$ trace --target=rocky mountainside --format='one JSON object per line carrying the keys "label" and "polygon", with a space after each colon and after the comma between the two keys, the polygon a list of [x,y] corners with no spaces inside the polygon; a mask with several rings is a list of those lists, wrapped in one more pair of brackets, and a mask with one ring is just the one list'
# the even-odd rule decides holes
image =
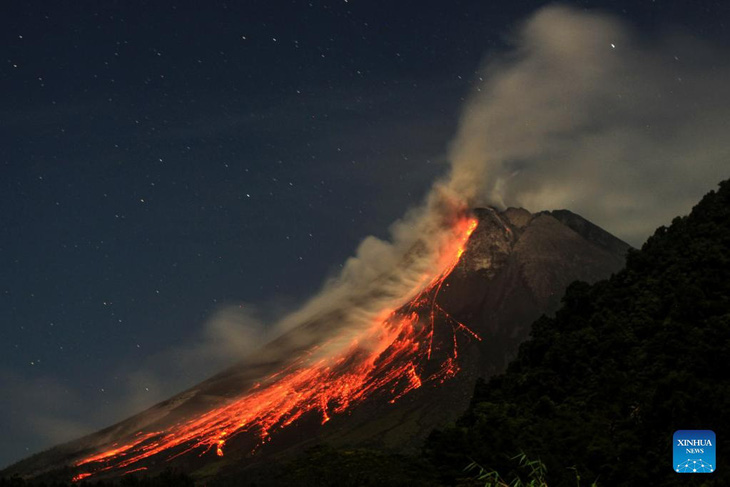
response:
{"label": "rocky mountainside", "polygon": [[[230,475],[276,457],[286,456],[318,443],[328,443],[337,446],[360,446],[405,452],[415,450],[432,430],[456,419],[468,406],[476,380],[502,372],[528,334],[531,323],[541,315],[555,312],[567,285],[576,280],[595,282],[621,269],[629,246],[581,217],[566,210],[532,214],[523,209],[480,208],[473,211],[478,222],[457,265],[439,287],[431,304],[441,311],[436,319],[431,311],[433,360],[446,356],[452,348],[457,367],[444,373],[444,381],[408,384],[396,397],[376,393],[345,411],[331,414],[323,421],[320,414],[304,414],[266,439],[265,445],[245,433],[225,440],[225,451],[201,451],[192,440],[176,449],[153,454],[128,464],[123,454],[118,454],[113,465],[108,458],[131,442],[138,442],[144,451],[144,439],[199,417],[207,411],[225,406],[234,398],[255,387],[257,382],[281,370],[286,364],[271,357],[298,356],[312,345],[301,339],[308,329],[320,328],[337,316],[322,316],[295,329],[264,347],[260,352],[208,380],[129,419],[91,435],[37,454],[6,469],[0,476],[19,475],[26,477],[62,479],[93,474],[92,478],[112,478],[133,470],[151,473],[173,466],[201,478]],[[79,461],[101,452],[109,455],[92,461],[94,468],[75,466]],[[480,339],[456,333],[458,326],[469,327]],[[427,319],[425,310],[418,307],[419,320]],[[402,359],[396,356],[393,367],[397,367]]]}

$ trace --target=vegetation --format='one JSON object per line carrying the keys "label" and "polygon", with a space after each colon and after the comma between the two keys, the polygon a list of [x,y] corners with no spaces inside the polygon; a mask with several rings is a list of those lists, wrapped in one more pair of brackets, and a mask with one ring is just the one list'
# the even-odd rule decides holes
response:
{"label": "vegetation", "polygon": [[526,470],[524,480],[522,475],[517,475],[510,479],[505,479],[496,471],[487,469],[475,461],[472,461],[465,469],[466,472],[477,471],[476,480],[484,483],[484,487],[547,487],[545,476],[547,469],[545,465],[539,460],[529,460],[523,452],[511,459],[518,461],[517,465],[521,470]]}
{"label": "vegetation", "polygon": [[[258,487],[273,486],[330,487],[381,486],[386,487],[407,487],[415,485],[427,487],[440,485],[437,473],[432,465],[424,459],[366,449],[337,449],[327,446],[316,446],[290,461],[278,466],[263,477],[259,475],[249,484]],[[240,480],[222,484],[212,484],[217,487],[240,486]],[[250,482],[250,472],[246,479]]]}
{"label": "vegetation", "polygon": [[[730,449],[730,381],[725,368],[730,352],[730,181],[725,182],[697,205],[688,217],[676,218],[669,228],[659,228],[640,250],[629,253],[626,268],[608,280],[593,285],[577,282],[568,287],[561,309],[554,318],[543,317],[533,325],[532,338],[521,346],[519,354],[504,374],[477,385],[471,407],[455,426],[430,435],[425,454],[444,472],[443,482],[456,483],[469,459],[508,474],[514,470],[506,453],[523,449],[530,458],[541,458],[547,468],[545,478],[548,485],[575,485],[575,475],[591,480],[599,478],[602,485],[730,485],[729,455]],[[718,471],[708,475],[680,475],[672,472],[671,436],[676,429],[713,429],[717,435]]]}
{"label": "vegetation", "polygon": [[[476,471],[477,472],[473,479],[485,487],[549,487],[546,480],[547,468],[543,462],[539,460],[530,460],[523,451],[510,459],[517,462],[517,472],[513,473],[513,477],[509,478],[504,478],[496,471],[485,468],[475,461],[472,461],[464,470],[468,472]],[[567,468],[575,473],[575,487],[581,487],[581,478],[575,467]],[[589,487],[598,487],[598,482],[592,482]]]}

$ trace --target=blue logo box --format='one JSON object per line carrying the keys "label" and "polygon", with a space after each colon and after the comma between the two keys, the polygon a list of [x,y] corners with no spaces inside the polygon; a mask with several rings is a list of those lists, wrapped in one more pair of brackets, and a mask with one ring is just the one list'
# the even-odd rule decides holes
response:
{"label": "blue logo box", "polygon": [[673,436],[673,468],[676,473],[713,473],[716,469],[716,437],[714,432],[710,430],[677,430]]}

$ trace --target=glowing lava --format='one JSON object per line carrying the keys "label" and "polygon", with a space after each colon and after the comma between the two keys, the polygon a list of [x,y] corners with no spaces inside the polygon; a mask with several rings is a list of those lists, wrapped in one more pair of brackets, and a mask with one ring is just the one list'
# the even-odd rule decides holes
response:
{"label": "glowing lava", "polygon": [[[179,423],[164,431],[140,432],[126,443],[109,445],[106,450],[79,460],[76,464],[83,472],[74,477],[76,481],[104,471],[123,469],[135,465],[128,473],[144,469],[134,464],[155,455],[165,453],[168,460],[193,451],[203,455],[213,450],[218,456],[223,456],[226,442],[237,435],[246,434],[254,435],[259,445],[269,440],[271,435],[308,414],[320,414],[322,423],[371,397],[383,394],[391,403],[428,383],[441,383],[458,373],[458,331],[468,339],[480,339],[476,334],[452,317],[438,305],[437,298],[445,280],[459,262],[468,240],[478,223],[475,218],[462,218],[457,223],[453,237],[442,253],[439,271],[418,293],[397,310],[385,311],[347,347],[333,355],[319,358],[313,353],[305,354],[283,369],[257,384],[232,401],[188,421]],[[453,340],[449,340],[451,349],[438,360],[432,352],[436,318],[442,319],[451,329]]]}

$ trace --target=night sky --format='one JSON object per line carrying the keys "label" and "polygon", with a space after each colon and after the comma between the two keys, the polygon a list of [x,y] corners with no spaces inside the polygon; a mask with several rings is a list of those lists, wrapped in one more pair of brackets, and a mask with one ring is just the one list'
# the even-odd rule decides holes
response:
{"label": "night sky", "polygon": [[[204,2],[5,2],[0,9],[2,52],[0,70],[0,419],[0,467],[52,445],[101,428],[200,381],[236,360],[236,351],[259,343],[257,332],[314,294],[369,234],[386,238],[389,225],[422,200],[434,180],[447,171],[447,154],[465,102],[478,84],[480,65],[509,48],[511,30],[548,1],[336,1]],[[730,8],[725,1],[577,1],[567,4],[610,12],[647,37],[672,29],[722,49],[730,46]],[[235,331],[240,318],[230,318],[230,308],[242,310],[250,323],[244,335]]]}

